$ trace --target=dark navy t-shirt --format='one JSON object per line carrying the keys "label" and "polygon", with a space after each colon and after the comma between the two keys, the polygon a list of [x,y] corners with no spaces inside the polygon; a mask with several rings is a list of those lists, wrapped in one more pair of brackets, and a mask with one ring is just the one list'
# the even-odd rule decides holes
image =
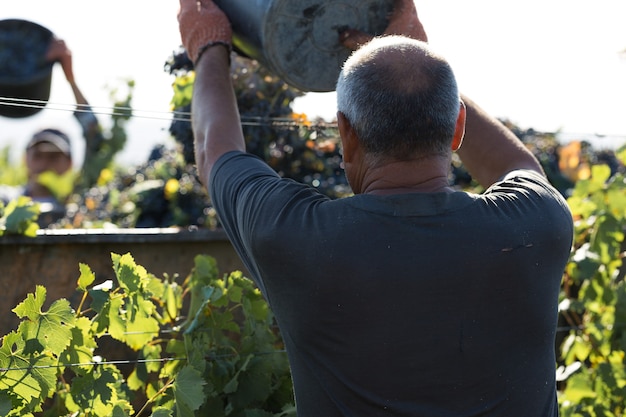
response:
{"label": "dark navy t-shirt", "polygon": [[481,195],[465,193],[419,193],[384,196],[360,195],[332,201],[306,185],[281,178],[258,157],[234,151],[218,159],[210,178],[211,199],[231,241],[269,303],[277,319],[289,355],[299,417],[371,416],[467,417],[472,416],[557,417],[554,344],[560,281],[570,251],[573,233],[572,219],[565,201],[542,176],[530,171],[514,171]]}

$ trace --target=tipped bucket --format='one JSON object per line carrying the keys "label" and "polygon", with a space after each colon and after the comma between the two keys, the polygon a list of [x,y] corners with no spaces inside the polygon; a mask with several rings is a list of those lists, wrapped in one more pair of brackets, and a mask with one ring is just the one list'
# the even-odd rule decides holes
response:
{"label": "tipped bucket", "polygon": [[41,110],[49,99],[50,94],[53,63],[45,61],[45,56],[53,35],[51,31],[40,25],[29,21],[18,19],[0,20],[0,116],[12,118],[24,118],[35,114]]}
{"label": "tipped bucket", "polygon": [[352,52],[339,43],[339,34],[343,29],[350,28],[356,29],[375,35],[381,35],[387,27],[389,14],[392,10],[394,0],[214,0],[230,19],[233,31],[233,46],[238,53],[257,60],[290,85],[303,91],[320,92],[334,91],[337,79],[343,64]]}

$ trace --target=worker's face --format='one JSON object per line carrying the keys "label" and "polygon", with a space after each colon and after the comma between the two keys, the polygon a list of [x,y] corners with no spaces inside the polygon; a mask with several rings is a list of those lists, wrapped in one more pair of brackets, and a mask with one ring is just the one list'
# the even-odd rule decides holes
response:
{"label": "worker's face", "polygon": [[59,175],[66,173],[71,167],[71,158],[59,150],[51,144],[47,143],[39,143],[28,149],[26,153],[26,163],[28,172],[29,182],[35,181],[40,174],[47,171],[51,171]]}

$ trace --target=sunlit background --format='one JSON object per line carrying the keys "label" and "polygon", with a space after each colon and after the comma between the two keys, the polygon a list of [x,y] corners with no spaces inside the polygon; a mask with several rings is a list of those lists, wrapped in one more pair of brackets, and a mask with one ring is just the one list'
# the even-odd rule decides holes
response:
{"label": "sunlit background", "polygon": [[[455,69],[462,90],[495,116],[508,119],[521,127],[550,132],[560,131],[562,140],[584,139],[599,147],[613,148],[626,142],[626,23],[626,2],[613,0],[590,2],[564,0],[507,2],[492,0],[416,0],[416,6],[429,35],[431,45],[449,59]],[[176,18],[178,2],[173,0],[111,0],[104,2],[69,0],[3,1],[0,11],[0,19],[17,18],[31,20],[44,26],[66,41],[74,56],[74,68],[77,82],[92,106],[101,113],[101,122],[106,125],[112,102],[108,93],[116,86],[123,85],[122,80],[133,79],[136,83],[132,104],[137,116],[129,124],[127,146],[117,159],[122,165],[144,162],[155,143],[173,144],[168,132],[172,77],[164,69],[165,61],[180,44]],[[54,69],[52,89],[48,107],[36,115],[23,119],[0,118],[0,148],[11,144],[12,156],[18,161],[29,136],[39,128],[54,126],[71,134],[79,165],[83,145],[78,125],[68,108],[75,101],[58,64]],[[309,94],[295,103],[295,111],[332,120],[335,114],[334,93]]]}

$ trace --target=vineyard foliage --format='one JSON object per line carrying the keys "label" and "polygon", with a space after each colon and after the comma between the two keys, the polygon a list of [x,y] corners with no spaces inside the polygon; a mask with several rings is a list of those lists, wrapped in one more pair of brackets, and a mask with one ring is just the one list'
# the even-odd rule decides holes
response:
{"label": "vineyard foliage", "polygon": [[[131,255],[112,254],[112,262],[117,281],[95,284],[96,278],[88,265],[80,264],[76,290],[83,294],[79,306],[72,306],[64,299],[53,301],[47,308],[46,289],[41,285],[12,311],[22,320],[18,328],[4,337],[0,349],[0,416],[123,416],[138,415],[187,417],[196,415],[258,417],[295,415],[288,362],[271,313],[257,288],[237,271],[219,278],[215,260],[209,256],[197,256],[192,272],[181,282],[170,277],[158,278],[135,263]],[[127,351],[133,352],[134,358],[118,356]],[[124,371],[119,363],[133,366]]]}
{"label": "vineyard foliage", "polygon": [[[560,364],[558,375],[564,386],[560,399],[561,413],[564,417],[574,416],[578,417],[623,416],[626,412],[626,269],[624,264],[626,223],[626,181],[624,170],[614,173],[608,165],[592,165],[588,178],[577,182],[568,201],[575,220],[575,241],[571,257],[564,274],[560,307],[561,322],[565,328],[569,329],[560,346]],[[622,165],[626,163],[626,147],[616,154]]]}

